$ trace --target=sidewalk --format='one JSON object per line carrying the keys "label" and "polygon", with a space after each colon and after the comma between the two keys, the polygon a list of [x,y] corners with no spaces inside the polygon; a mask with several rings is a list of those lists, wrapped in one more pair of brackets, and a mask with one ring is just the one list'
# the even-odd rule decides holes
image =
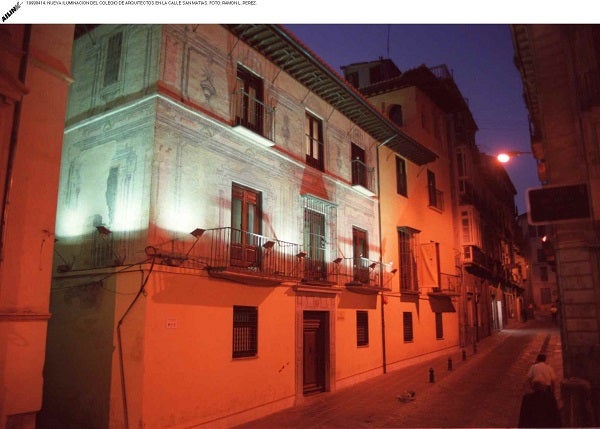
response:
{"label": "sidewalk", "polygon": [[[406,405],[424,406],[428,407],[441,397],[445,398],[446,402],[451,402],[450,398],[463,388],[469,368],[487,367],[487,362],[496,359],[498,355],[489,355],[509,338],[527,336],[527,345],[520,354],[520,366],[504,377],[511,380],[512,400],[511,404],[506,404],[507,409],[503,411],[490,407],[484,411],[493,422],[494,414],[501,413],[507,422],[516,422],[521,395],[529,389],[525,377],[528,366],[533,364],[538,353],[545,352],[558,377],[562,379],[562,360],[558,327],[544,319],[521,323],[512,320],[507,328],[481,340],[477,345],[476,353],[472,346],[464,349],[464,361],[462,349],[445,355],[388,373],[340,390],[308,397],[304,403],[238,427],[247,429],[258,428],[363,427],[397,427],[397,416],[391,415],[390,410],[398,410],[399,404],[405,400],[410,402],[410,390],[416,392],[416,401]],[[446,410],[447,413],[459,413],[465,410]],[[433,370],[434,382],[430,382],[430,370]],[[441,422],[437,427],[450,427]],[[449,369],[449,358],[452,362],[452,370]],[[443,381],[450,376],[449,383]],[[424,414],[431,413],[425,409]]]}

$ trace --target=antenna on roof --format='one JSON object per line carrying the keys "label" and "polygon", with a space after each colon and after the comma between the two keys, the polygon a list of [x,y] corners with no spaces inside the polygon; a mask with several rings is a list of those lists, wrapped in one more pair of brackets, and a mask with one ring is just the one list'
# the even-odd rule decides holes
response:
{"label": "antenna on roof", "polygon": [[390,29],[391,25],[389,23],[387,26],[387,57],[389,60],[390,56]]}

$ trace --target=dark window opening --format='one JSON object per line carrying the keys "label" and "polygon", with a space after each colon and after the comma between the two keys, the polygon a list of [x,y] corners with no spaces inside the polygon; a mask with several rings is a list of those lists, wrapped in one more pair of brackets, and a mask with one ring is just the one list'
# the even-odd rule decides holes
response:
{"label": "dark window opening", "polygon": [[413,325],[412,312],[403,312],[403,334],[404,342],[411,342],[414,340],[413,331]]}
{"label": "dark window opening", "polygon": [[257,307],[238,306],[234,306],[233,311],[233,358],[256,356],[257,354],[257,349],[258,311]]}
{"label": "dark window opening", "polygon": [[306,138],[305,143],[305,147],[306,163],[312,167],[316,168],[322,171],[324,170],[323,154],[324,152],[323,148],[324,144],[323,139],[323,121],[308,113],[306,114],[305,133]]}
{"label": "dark window opening", "polygon": [[369,343],[369,339],[368,316],[368,311],[357,311],[356,315],[357,317],[357,346],[367,346]]}
{"label": "dark window opening", "polygon": [[122,45],[122,33],[118,33],[110,37],[108,41],[104,74],[103,81],[103,85],[106,86],[110,85],[118,81],[119,77],[121,59]]}

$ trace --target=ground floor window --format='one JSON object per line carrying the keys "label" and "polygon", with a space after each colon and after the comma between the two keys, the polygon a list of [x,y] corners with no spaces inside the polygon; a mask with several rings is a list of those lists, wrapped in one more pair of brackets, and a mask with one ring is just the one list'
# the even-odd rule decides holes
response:
{"label": "ground floor window", "polygon": [[412,342],[414,338],[413,335],[413,325],[412,312],[404,312],[403,315],[403,326],[404,342]]}
{"label": "ground floor window", "polygon": [[357,311],[357,346],[367,346],[369,343],[368,314],[368,311]]}
{"label": "ground floor window", "polygon": [[233,358],[256,356],[257,352],[257,333],[258,325],[257,321],[258,317],[258,311],[257,307],[238,306],[234,306],[233,311]]}
{"label": "ground floor window", "polygon": [[443,321],[442,314],[444,313],[435,313],[435,317],[436,335],[436,339],[443,339]]}

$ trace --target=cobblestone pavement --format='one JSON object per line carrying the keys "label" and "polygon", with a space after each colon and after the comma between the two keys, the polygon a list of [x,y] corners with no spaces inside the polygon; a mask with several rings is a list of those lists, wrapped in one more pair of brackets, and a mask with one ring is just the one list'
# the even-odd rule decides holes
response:
{"label": "cobblestone pavement", "polygon": [[[560,381],[562,377],[562,364],[560,334],[557,326],[547,319],[542,318],[523,323],[513,323],[510,327],[480,341],[477,352],[466,350],[467,359],[463,361],[461,351],[379,376],[335,392],[320,394],[309,398],[302,404],[241,426],[242,429],[267,428],[407,428],[430,427],[450,428],[467,427],[513,427],[517,425],[521,398],[529,389],[526,380],[526,372],[541,350],[547,354],[548,362],[555,370]],[[406,402],[398,399],[407,390],[415,391],[415,400]],[[434,368],[435,382],[429,383],[429,368]],[[452,359],[453,369],[448,371],[448,358]]]}

